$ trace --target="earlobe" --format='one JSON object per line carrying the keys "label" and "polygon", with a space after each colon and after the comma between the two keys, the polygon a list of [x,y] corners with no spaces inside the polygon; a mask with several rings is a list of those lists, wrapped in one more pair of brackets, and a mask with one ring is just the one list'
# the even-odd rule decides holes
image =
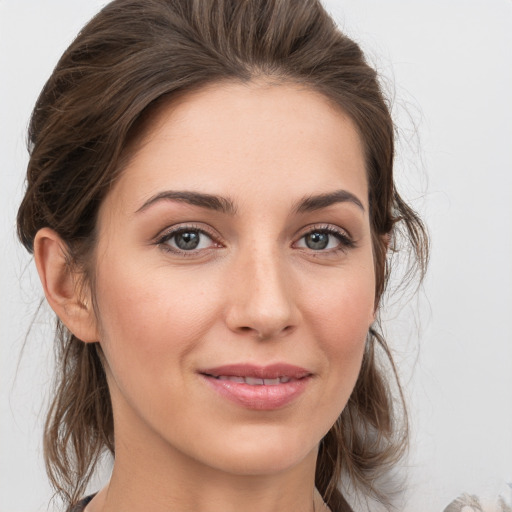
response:
{"label": "earlobe", "polygon": [[85,342],[98,342],[98,335],[95,317],[91,302],[88,297],[83,297],[83,292],[78,285],[78,277],[69,264],[67,259],[68,249],[65,243],[55,231],[49,228],[43,228],[37,232],[34,241],[34,257],[38,273],[48,302],[61,321],[76,337]]}

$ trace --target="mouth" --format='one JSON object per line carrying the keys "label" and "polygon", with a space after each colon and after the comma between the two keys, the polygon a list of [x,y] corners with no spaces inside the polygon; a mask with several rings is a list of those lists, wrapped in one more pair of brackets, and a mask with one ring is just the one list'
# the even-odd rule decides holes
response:
{"label": "mouth", "polygon": [[282,377],[262,379],[260,378],[244,376],[233,376],[223,375],[217,376],[205,374],[209,377],[215,378],[215,379],[247,384],[253,386],[259,386],[266,385],[264,386],[277,385],[287,383],[293,380],[298,380],[287,377]]}
{"label": "mouth", "polygon": [[248,385],[274,385],[288,382],[292,380],[298,380],[311,375],[311,372],[304,368],[285,363],[279,363],[263,366],[245,364],[232,364],[201,370],[200,373],[214,378],[223,380],[230,379],[244,379]]}
{"label": "mouth", "polygon": [[228,365],[199,371],[199,373],[209,386],[217,394],[235,404],[249,409],[260,410],[270,410],[279,409],[294,402],[306,389],[313,375],[309,370],[292,365],[280,363],[268,366],[257,366],[249,364]]}

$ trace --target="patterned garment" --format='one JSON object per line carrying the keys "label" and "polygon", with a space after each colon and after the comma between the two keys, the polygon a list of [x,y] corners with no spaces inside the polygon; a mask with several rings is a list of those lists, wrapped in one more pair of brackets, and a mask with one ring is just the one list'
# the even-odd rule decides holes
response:
{"label": "patterned garment", "polygon": [[445,508],[443,512],[512,512],[512,500],[509,500],[503,496],[498,497],[498,499],[492,502],[486,501],[474,495],[464,494],[452,502]]}

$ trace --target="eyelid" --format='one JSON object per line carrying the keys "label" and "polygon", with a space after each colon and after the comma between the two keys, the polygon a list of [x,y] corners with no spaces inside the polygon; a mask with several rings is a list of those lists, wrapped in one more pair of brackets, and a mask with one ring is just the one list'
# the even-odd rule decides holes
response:
{"label": "eyelid", "polygon": [[[169,252],[181,255],[190,256],[199,254],[209,250],[216,246],[218,247],[224,245],[220,235],[212,229],[202,224],[193,223],[185,223],[187,222],[167,227],[154,238],[154,243],[160,246]],[[176,235],[187,231],[196,231],[206,236],[211,239],[213,243],[212,246],[204,249],[191,250],[186,251],[169,245],[165,243],[170,240]]]}
{"label": "eyelid", "polygon": [[[204,253],[214,248],[225,246],[225,243],[217,231],[206,225],[193,222],[189,223],[185,222],[170,226],[161,231],[153,240],[154,244],[160,246],[167,251],[176,254],[186,256],[192,256]],[[322,250],[316,250],[305,247],[299,247],[299,249],[319,255],[324,254],[332,254],[341,251],[345,252],[349,249],[356,247],[356,243],[347,229],[331,224],[312,224],[302,228],[294,238],[292,247],[307,235],[313,232],[325,232],[338,238],[339,242],[338,246],[334,248]],[[184,250],[165,244],[174,236],[185,231],[196,231],[210,238],[213,246],[201,249]]]}
{"label": "eyelid", "polygon": [[302,236],[316,230],[319,231],[327,231],[344,235],[348,238],[353,238],[349,231],[345,228],[342,227],[335,224],[327,223],[315,223],[306,226],[299,231],[302,232]]}
{"label": "eyelid", "polygon": [[338,247],[325,250],[316,250],[300,247],[300,249],[304,249],[313,253],[320,254],[327,254],[340,251],[344,251],[356,247],[356,242],[351,235],[348,230],[332,224],[313,224],[302,228],[296,238],[296,240],[293,245],[297,244],[299,240],[303,239],[307,235],[313,232],[324,232],[336,236],[340,242]]}

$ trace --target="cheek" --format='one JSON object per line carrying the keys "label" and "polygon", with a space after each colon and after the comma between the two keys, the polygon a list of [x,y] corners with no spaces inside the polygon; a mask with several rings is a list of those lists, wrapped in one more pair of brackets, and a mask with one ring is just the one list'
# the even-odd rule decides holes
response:
{"label": "cheek", "polygon": [[314,327],[323,333],[322,338],[335,348],[341,349],[340,344],[336,342],[336,338],[344,338],[345,344],[350,345],[352,340],[356,345],[362,334],[365,335],[374,319],[375,280],[372,262],[368,264],[357,267],[349,272],[340,271],[339,275],[329,277],[324,280],[308,286],[309,292],[303,294],[309,304],[303,308],[310,313],[310,321]]}
{"label": "cheek", "polygon": [[[111,369],[117,380],[134,371],[140,371],[152,378],[159,376],[166,379],[180,371],[180,363],[198,344],[216,316],[216,303],[207,289],[191,290],[190,278],[173,276],[171,280],[166,273],[153,270],[149,273],[124,265],[122,269],[104,265],[102,269],[102,275],[98,277],[96,296],[98,308],[101,313],[100,323],[101,343]],[[169,368],[174,368],[176,372],[169,372]]]}
{"label": "cheek", "polygon": [[325,395],[336,396],[338,401],[339,413],[343,409],[355,384],[359,373],[368,331],[374,317],[374,304],[375,282],[372,263],[338,279],[328,280],[318,289],[317,293],[309,295],[309,307],[304,309],[309,313],[308,323],[313,331],[313,336],[317,341],[323,354],[330,392]]}

